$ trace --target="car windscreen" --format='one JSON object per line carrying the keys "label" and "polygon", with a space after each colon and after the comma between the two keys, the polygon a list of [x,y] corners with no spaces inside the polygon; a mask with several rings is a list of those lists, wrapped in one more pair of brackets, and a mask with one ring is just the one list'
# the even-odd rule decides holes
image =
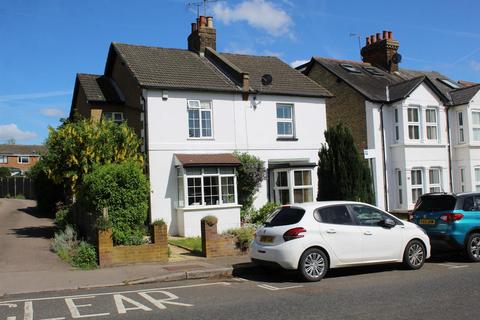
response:
{"label": "car windscreen", "polygon": [[422,196],[419,200],[415,207],[414,211],[420,211],[435,212],[446,211],[455,209],[456,201],[456,197],[449,195],[438,195],[434,196]]}
{"label": "car windscreen", "polygon": [[278,209],[270,215],[268,219],[266,220],[265,225],[270,227],[277,226],[281,226],[295,224],[299,222],[305,214],[305,210],[300,208],[283,207]]}

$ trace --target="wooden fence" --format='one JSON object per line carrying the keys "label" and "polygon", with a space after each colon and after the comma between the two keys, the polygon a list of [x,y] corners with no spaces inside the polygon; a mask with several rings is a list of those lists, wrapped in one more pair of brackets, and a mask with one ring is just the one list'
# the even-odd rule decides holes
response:
{"label": "wooden fence", "polygon": [[28,177],[20,176],[15,176],[11,177],[6,177],[0,178],[0,198],[12,198],[23,197],[27,199],[34,199],[34,188],[32,179]]}

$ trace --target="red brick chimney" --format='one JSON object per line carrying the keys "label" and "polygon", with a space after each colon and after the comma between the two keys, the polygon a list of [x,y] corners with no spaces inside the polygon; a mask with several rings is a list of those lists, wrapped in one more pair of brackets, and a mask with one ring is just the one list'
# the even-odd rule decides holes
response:
{"label": "red brick chimney", "polygon": [[192,23],[192,28],[191,33],[188,38],[188,50],[196,52],[200,54],[204,54],[206,46],[216,50],[216,31],[213,27],[213,18],[211,17],[200,16],[196,23]]}
{"label": "red brick chimney", "polygon": [[392,32],[390,31],[383,31],[383,34],[377,33],[366,38],[366,44],[361,50],[362,60],[375,66],[385,70],[389,72],[393,72],[398,71],[398,64],[400,60],[397,52],[399,47],[399,42],[393,39]]}

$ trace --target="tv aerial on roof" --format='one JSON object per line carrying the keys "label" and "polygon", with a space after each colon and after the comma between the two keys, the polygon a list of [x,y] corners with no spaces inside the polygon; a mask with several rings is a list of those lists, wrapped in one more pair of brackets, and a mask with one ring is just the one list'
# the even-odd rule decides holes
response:
{"label": "tv aerial on roof", "polygon": [[225,0],[203,0],[201,1],[193,2],[189,2],[186,4],[187,8],[196,8],[197,14],[197,19],[200,15],[200,8],[203,7],[203,15],[206,16],[207,16],[207,5],[210,3],[227,1]]}

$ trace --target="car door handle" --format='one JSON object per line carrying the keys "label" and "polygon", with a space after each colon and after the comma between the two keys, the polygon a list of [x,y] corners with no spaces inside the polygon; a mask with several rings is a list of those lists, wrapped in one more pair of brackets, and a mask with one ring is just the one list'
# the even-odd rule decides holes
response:
{"label": "car door handle", "polygon": [[372,232],[368,231],[366,231],[365,230],[364,235],[372,235]]}
{"label": "car door handle", "polygon": [[335,234],[336,232],[336,230],[332,229],[328,229],[326,232],[329,234]]}

